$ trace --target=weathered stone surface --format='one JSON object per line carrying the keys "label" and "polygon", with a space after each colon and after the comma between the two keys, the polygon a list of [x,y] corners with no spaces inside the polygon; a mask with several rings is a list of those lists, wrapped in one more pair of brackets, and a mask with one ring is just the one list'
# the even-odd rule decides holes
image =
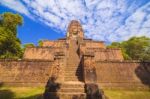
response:
{"label": "weathered stone surface", "polygon": [[68,27],[67,36],[67,38],[72,38],[77,37],[83,39],[84,37],[84,35],[83,30],[81,25],[78,21],[74,20],[72,20]]}
{"label": "weathered stone surface", "polygon": [[35,60],[0,60],[0,82],[1,82],[8,85],[17,86],[45,86],[46,83],[48,79],[51,75],[52,71],[52,68],[53,62],[49,61],[44,61],[44,60],[39,61]]}
{"label": "weathered stone surface", "polygon": [[139,88],[148,88],[150,85],[150,77],[147,75],[150,75],[150,62],[146,62],[144,63],[136,61],[98,61],[100,62],[96,62],[95,64],[97,76],[97,80],[99,84],[102,88],[124,88],[128,89]]}

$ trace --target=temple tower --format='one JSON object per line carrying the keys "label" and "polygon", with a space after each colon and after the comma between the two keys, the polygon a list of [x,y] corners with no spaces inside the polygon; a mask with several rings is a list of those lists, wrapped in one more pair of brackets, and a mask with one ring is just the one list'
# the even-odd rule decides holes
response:
{"label": "temple tower", "polygon": [[84,37],[84,35],[82,27],[80,23],[76,20],[72,20],[68,27],[67,32],[67,38],[69,39],[73,39],[82,40]]}

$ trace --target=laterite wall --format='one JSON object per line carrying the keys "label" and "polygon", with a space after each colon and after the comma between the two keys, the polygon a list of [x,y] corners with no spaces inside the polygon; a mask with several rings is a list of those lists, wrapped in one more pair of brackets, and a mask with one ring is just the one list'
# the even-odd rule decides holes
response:
{"label": "laterite wall", "polygon": [[51,75],[53,62],[52,61],[32,60],[0,60],[0,82],[1,84],[5,84],[15,86],[45,86],[48,80],[48,79]]}
{"label": "laterite wall", "polygon": [[55,52],[63,52],[64,51],[63,48],[59,47],[29,47],[25,49],[25,52],[23,58],[26,59],[34,59],[49,60],[54,60],[54,56]]}
{"label": "laterite wall", "polygon": [[150,62],[145,62],[131,61],[125,61],[121,62],[117,61],[116,62],[104,61],[99,61],[95,63],[96,68],[97,80],[100,86],[100,87],[105,88],[128,88],[126,89],[135,88],[149,88],[150,86]]}

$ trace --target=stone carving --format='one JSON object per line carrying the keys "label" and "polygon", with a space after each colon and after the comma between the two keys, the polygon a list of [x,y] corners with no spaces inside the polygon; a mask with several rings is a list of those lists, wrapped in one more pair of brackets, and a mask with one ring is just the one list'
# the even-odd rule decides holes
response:
{"label": "stone carving", "polygon": [[84,33],[83,35],[83,30],[79,22],[75,20],[71,21],[71,22],[68,27],[67,37],[70,38],[77,38],[75,37],[83,38],[84,36],[83,37]]}

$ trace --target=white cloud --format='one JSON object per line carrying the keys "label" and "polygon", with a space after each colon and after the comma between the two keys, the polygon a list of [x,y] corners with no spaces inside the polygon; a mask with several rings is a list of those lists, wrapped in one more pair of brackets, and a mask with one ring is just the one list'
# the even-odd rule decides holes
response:
{"label": "white cloud", "polygon": [[29,16],[29,14],[28,9],[19,1],[21,0],[1,0],[0,2],[1,4],[10,8],[20,13],[22,13]]}
{"label": "white cloud", "polygon": [[82,24],[85,31],[85,35],[90,38],[92,38],[98,40],[103,40],[109,42],[126,40],[131,37],[134,36],[138,36],[145,35],[150,37],[150,2],[146,2],[144,3],[140,1],[135,0],[129,1],[131,0],[1,0],[0,2],[1,4],[10,8],[26,15],[30,17],[30,16],[34,17],[36,21],[40,21],[51,27],[64,33],[65,33],[66,30],[68,25],[71,20],[75,19],[79,20]]}

